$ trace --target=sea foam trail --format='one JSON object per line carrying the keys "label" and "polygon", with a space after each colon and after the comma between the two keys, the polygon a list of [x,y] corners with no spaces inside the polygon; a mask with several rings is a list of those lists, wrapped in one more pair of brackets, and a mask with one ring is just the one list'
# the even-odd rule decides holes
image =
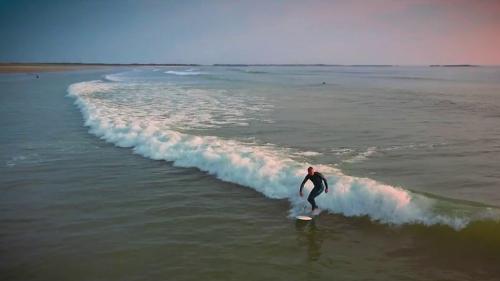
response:
{"label": "sea foam trail", "polygon": [[[72,84],[68,89],[69,95],[76,99],[75,103],[80,109],[91,133],[120,147],[132,147],[134,152],[152,159],[173,162],[174,166],[187,167],[195,167],[222,180],[250,187],[270,198],[287,199],[292,203],[291,216],[304,205],[305,199],[298,196],[298,187],[305,174],[305,170],[310,164],[291,159],[280,149],[267,146],[261,146],[213,136],[196,136],[173,130],[166,126],[160,121],[142,116],[131,118],[126,114],[116,114],[117,111],[110,107],[110,103],[100,103],[104,93],[109,93],[114,84],[97,80]],[[383,184],[367,178],[359,178],[346,175],[334,167],[318,165],[318,170],[325,174],[329,181],[330,191],[318,197],[317,202],[321,209],[347,216],[369,216],[372,220],[384,223],[395,224],[417,223],[426,225],[443,224],[459,229],[467,225],[469,219],[442,215],[434,212],[432,206],[434,200],[426,197],[414,194],[401,188]],[[306,189],[311,190],[311,184],[307,183]],[[122,104],[118,110],[123,110]]]}

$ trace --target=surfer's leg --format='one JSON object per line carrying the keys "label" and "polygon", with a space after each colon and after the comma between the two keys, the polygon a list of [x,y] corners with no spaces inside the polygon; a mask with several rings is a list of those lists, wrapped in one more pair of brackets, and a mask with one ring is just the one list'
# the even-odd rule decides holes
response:
{"label": "surfer's leg", "polygon": [[307,200],[312,206],[312,210],[316,210],[314,209],[318,208],[315,202],[315,197],[316,197],[321,194],[322,190],[320,189],[316,189],[314,188],[310,193]]}
{"label": "surfer's leg", "polygon": [[317,207],[315,203],[314,197],[310,195],[312,195],[312,192],[311,192],[308,197],[307,201],[311,204],[312,208],[312,210],[316,209]]}

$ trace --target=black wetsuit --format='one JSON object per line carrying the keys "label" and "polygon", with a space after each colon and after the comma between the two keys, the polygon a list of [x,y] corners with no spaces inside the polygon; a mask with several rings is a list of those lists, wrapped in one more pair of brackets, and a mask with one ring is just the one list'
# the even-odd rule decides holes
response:
{"label": "black wetsuit", "polygon": [[301,184],[300,188],[300,192],[302,192],[304,185],[305,184],[307,180],[311,180],[313,182],[314,186],[307,199],[307,200],[312,206],[313,210],[317,208],[317,206],[314,199],[322,193],[324,189],[323,182],[323,180],[326,186],[326,189],[328,189],[328,185],[326,179],[322,174],[318,172],[314,172],[314,173],[311,177],[308,173]]}

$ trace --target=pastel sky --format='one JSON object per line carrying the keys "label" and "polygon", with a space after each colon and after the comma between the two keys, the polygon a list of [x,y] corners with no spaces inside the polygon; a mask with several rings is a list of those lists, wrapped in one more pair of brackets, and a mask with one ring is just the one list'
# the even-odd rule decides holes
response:
{"label": "pastel sky", "polygon": [[309,63],[356,64],[500,64],[500,0],[391,0],[271,1],[221,1],[203,0],[199,1],[95,0],[82,1],[70,0],[50,1],[0,0],[0,61],[41,62],[176,63]]}

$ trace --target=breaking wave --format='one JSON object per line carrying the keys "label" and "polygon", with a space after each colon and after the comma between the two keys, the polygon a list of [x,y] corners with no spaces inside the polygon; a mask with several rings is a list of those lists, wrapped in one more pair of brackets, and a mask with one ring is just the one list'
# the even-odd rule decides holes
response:
{"label": "breaking wave", "polygon": [[[117,146],[132,148],[134,152],[148,158],[167,161],[181,167],[195,167],[216,177],[221,180],[252,188],[269,198],[286,199],[291,203],[290,216],[295,215],[304,205],[305,198],[298,196],[298,187],[304,176],[304,169],[313,164],[290,158],[287,154],[287,149],[271,145],[261,145],[213,136],[204,136],[186,133],[178,129],[179,123],[191,126],[207,124],[217,126],[217,115],[209,111],[220,107],[235,111],[231,114],[239,120],[245,119],[245,111],[252,107],[247,100],[225,98],[220,100],[215,98],[222,93],[204,93],[198,96],[203,104],[192,103],[196,90],[177,88],[158,88],[144,92],[152,86],[148,84],[128,84],[120,82],[107,82],[98,80],[73,84],[68,88],[69,96],[74,98],[91,133]],[[441,208],[436,208],[439,200],[416,194],[402,188],[384,184],[368,178],[360,178],[347,175],[332,165],[316,165],[317,169],[327,176],[331,192],[323,194],[317,198],[317,203],[322,210],[347,216],[367,216],[374,221],[396,225],[416,223],[426,225],[441,224],[460,229],[464,227],[478,215],[479,211],[467,212],[461,209],[459,213],[453,211],[443,212]],[[216,99],[202,119],[193,119],[196,114],[179,117],[175,114],[185,114],[191,109],[207,108],[211,99]],[[258,111],[266,106],[262,103],[258,106],[253,105],[253,110]],[[306,183],[306,190],[312,189],[311,183]],[[158,96],[159,89],[163,89],[163,95]],[[161,104],[159,113],[154,107]],[[222,106],[220,102],[231,102]],[[304,155],[312,154],[306,151]]]}

